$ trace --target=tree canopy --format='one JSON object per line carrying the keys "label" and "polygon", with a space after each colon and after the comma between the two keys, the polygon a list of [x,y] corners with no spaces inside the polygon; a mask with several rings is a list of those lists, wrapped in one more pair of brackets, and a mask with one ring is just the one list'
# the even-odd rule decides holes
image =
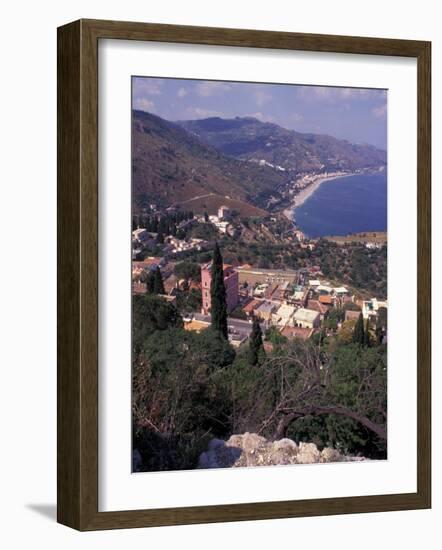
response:
{"label": "tree canopy", "polygon": [[146,295],[137,295],[133,296],[132,313],[132,329],[133,347],[136,352],[139,352],[145,339],[154,332],[173,327],[182,327],[183,323],[182,319],[175,307],[163,298],[155,295],[148,294]]}
{"label": "tree canopy", "polygon": [[357,321],[354,327],[353,334],[353,342],[360,345],[360,346],[364,345],[365,336],[364,333],[364,322],[362,313],[360,313]]}
{"label": "tree canopy", "polygon": [[172,328],[152,334],[144,343],[143,352],[136,357],[133,373],[133,414],[135,425],[135,443],[142,456],[144,470],[190,469],[195,467],[199,455],[205,448],[209,439],[214,436],[223,437],[228,433],[231,412],[229,390],[223,379],[224,367],[232,363],[235,356],[234,350],[218,331],[214,332],[209,329],[200,334],[177,328]]}
{"label": "tree canopy", "polygon": [[[283,338],[274,327],[266,331],[266,339],[274,344],[273,350],[265,354],[263,348],[263,338],[258,320],[254,320],[249,342],[235,351],[221,331],[213,327],[197,332],[185,330],[177,308],[156,294],[133,296],[133,398],[134,444],[142,456],[142,470],[195,469],[199,454],[205,450],[208,440],[214,437],[227,438],[234,433],[255,432],[271,439],[289,437],[296,441],[312,441],[320,447],[331,446],[344,453],[361,454],[369,458],[385,458],[387,430],[387,347],[371,337],[369,324],[362,319],[362,341],[353,341],[357,321],[345,321],[336,336],[332,331],[324,334],[320,341]],[[371,342],[367,346],[367,333]]]}
{"label": "tree canopy", "polygon": [[186,280],[192,279],[193,281],[200,282],[201,280],[201,269],[199,264],[195,262],[187,261],[183,261],[176,264],[174,268],[174,274],[178,277],[182,279],[188,279]]}
{"label": "tree canopy", "polygon": [[[323,349],[309,342],[295,340],[288,343],[283,352],[269,357],[262,363],[249,368],[239,360],[232,372],[236,400],[232,408],[236,411],[234,433],[253,431],[274,439],[286,437],[289,431],[296,440],[296,426],[300,424],[309,441],[313,440],[316,434],[315,429],[306,432],[305,417],[334,417],[336,426],[345,426],[349,431],[345,438],[337,433],[329,435],[324,444],[341,447],[354,452],[358,442],[369,441],[371,447],[381,452],[385,451],[387,399],[386,388],[386,350],[382,348],[362,348],[357,344],[339,346],[331,353],[324,353]],[[355,440],[351,439],[350,432],[355,433]],[[317,420],[321,425],[325,420]]]}
{"label": "tree canopy", "polygon": [[259,361],[264,351],[263,346],[262,332],[258,318],[254,316],[252,330],[249,340],[248,360],[250,365],[256,365]]}
{"label": "tree canopy", "polygon": [[160,268],[157,266],[154,273],[153,289],[153,293],[156,294],[162,294],[162,295],[166,294]]}

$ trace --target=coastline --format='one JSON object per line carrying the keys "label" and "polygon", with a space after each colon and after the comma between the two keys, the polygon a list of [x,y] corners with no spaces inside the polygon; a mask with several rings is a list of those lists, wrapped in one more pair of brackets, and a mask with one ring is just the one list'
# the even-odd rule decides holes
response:
{"label": "coastline", "polygon": [[340,175],[333,175],[320,177],[310,184],[301,190],[295,197],[291,206],[283,211],[283,213],[290,221],[294,221],[294,213],[297,207],[301,206],[309,198],[318,190],[322,183],[334,180],[351,176],[358,175],[357,173],[345,173]]}

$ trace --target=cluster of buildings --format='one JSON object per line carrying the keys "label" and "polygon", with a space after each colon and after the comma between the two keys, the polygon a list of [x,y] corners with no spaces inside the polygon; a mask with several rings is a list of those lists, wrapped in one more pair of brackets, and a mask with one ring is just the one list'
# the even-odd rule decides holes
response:
{"label": "cluster of buildings", "polygon": [[[217,214],[211,215],[208,216],[208,221],[216,227],[218,231],[222,234],[226,234],[233,237],[236,233],[236,229],[232,221],[232,213],[231,209],[223,205],[218,208]],[[205,222],[206,220],[205,216],[197,216],[197,220],[201,222]]]}
{"label": "cluster of buildings", "polygon": [[[212,246],[211,242],[198,238],[179,238],[173,235],[166,235],[164,238],[164,243],[160,243],[163,256],[173,256],[184,252],[195,251],[200,252],[208,249]],[[144,249],[158,245],[157,233],[147,231],[145,228],[138,228],[132,231],[132,259],[135,260],[140,256]],[[210,215],[207,220],[214,225],[221,234],[226,234],[234,238],[237,231],[236,227],[232,223],[232,211],[226,206],[220,206],[216,215]],[[199,223],[207,223],[205,216],[200,215],[190,219],[184,220],[177,225],[177,230],[186,230]],[[155,209],[155,205],[151,205],[151,209]],[[172,209],[168,208],[166,212]]]}
{"label": "cluster of buildings", "polygon": [[286,172],[285,171],[287,170],[285,168],[279,165],[276,165],[267,161],[264,159],[260,159],[257,161],[260,166],[267,166],[275,169],[278,171]]}
{"label": "cluster of buildings", "polygon": [[[304,189],[315,182],[320,179],[325,179],[343,176],[349,172],[341,171],[337,171],[329,172],[325,171],[320,173],[307,173],[302,175],[295,181],[293,186],[290,192],[292,194],[300,190]],[[323,165],[320,167],[323,168]]]}
{"label": "cluster of buildings", "polygon": [[142,253],[143,249],[149,246],[153,246],[155,244],[157,235],[154,233],[150,233],[144,228],[138,228],[132,231],[132,260],[134,260]]}
{"label": "cluster of buildings", "polygon": [[[261,277],[266,276],[266,282],[257,282],[252,286],[247,282],[246,290],[241,292],[245,295],[243,311],[246,316],[251,318],[256,317],[263,321],[266,328],[273,327],[289,338],[296,337],[307,339],[320,327],[330,308],[341,305],[343,300],[352,300],[349,292],[343,287],[330,287],[324,284],[317,285],[315,280],[305,281],[299,272],[265,270]],[[252,271],[248,268],[242,274],[242,278],[249,275],[258,276],[257,270]]]}
{"label": "cluster of buildings", "polygon": [[[200,252],[209,249],[213,244],[203,239],[193,238],[181,239],[171,235],[167,235],[161,245],[161,249],[164,256],[172,256],[183,252],[194,251]],[[132,259],[135,260],[142,253],[145,248],[157,246],[157,233],[148,232],[145,228],[138,228],[132,232]],[[192,220],[187,221],[182,223],[185,226],[192,222]],[[181,228],[181,224],[177,227]]]}
{"label": "cluster of buildings", "polygon": [[[322,323],[327,317],[331,308],[343,308],[348,303],[356,304],[355,298],[346,287],[332,285],[327,281],[309,278],[308,273],[300,271],[258,269],[247,265],[236,267],[224,264],[224,281],[226,289],[226,298],[228,313],[235,311],[234,316],[229,318],[229,335],[232,343],[237,346],[246,341],[250,333],[253,318],[259,318],[263,330],[273,327],[289,339],[297,338],[308,339],[321,327]],[[190,330],[201,330],[210,324],[211,294],[211,263],[201,266],[201,288],[202,308],[197,319],[195,314],[190,318],[186,328]],[[387,307],[387,303],[374,298],[370,300],[357,303],[361,310],[355,311],[349,310],[345,320],[357,319],[361,311],[365,319],[376,317],[379,307]]]}
{"label": "cluster of buildings", "polygon": [[365,245],[366,248],[369,249],[379,249],[383,247],[384,245],[383,243],[379,242],[367,242]]}
{"label": "cluster of buildings", "polygon": [[175,255],[181,252],[192,251],[198,251],[198,252],[206,250],[211,247],[211,243],[202,239],[194,238],[190,238],[186,240],[177,238],[172,236],[167,238],[165,246],[165,251],[163,248],[163,252]]}
{"label": "cluster of buildings", "polygon": [[[240,346],[250,337],[253,318],[259,319],[263,332],[271,327],[289,339],[298,338],[307,339],[319,330],[333,308],[345,308],[345,320],[357,320],[361,311],[364,318],[375,322],[380,308],[387,308],[387,302],[373,298],[369,300],[357,300],[345,286],[337,286],[323,279],[318,265],[307,269],[293,270],[264,269],[248,265],[234,266],[225,264],[223,270],[228,314],[229,340],[235,346]],[[212,262],[201,265],[201,282],[179,280],[173,271],[179,253],[193,250],[202,251],[211,248],[212,244],[202,239],[192,238],[182,239],[169,235],[162,244],[161,257],[150,256],[141,261],[132,260],[132,286],[134,294],[144,294],[147,290],[146,279],[149,272],[160,268],[166,293],[165,298],[174,303],[178,290],[194,289],[201,293],[201,307],[199,311],[185,312],[185,329],[200,331],[210,326]],[[221,206],[216,215],[199,217],[181,223],[190,224],[211,222],[222,232],[228,232],[231,225],[231,211],[225,206]],[[156,242],[156,234],[139,227],[132,232],[132,245],[133,257],[138,257],[138,252]],[[344,307],[349,303],[355,304],[360,308],[356,311]]]}

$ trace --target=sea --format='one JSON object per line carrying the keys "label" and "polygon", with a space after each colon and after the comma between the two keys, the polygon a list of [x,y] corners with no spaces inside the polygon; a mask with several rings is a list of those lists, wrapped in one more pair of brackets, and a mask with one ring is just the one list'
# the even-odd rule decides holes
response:
{"label": "sea", "polygon": [[295,209],[294,214],[298,228],[310,238],[315,238],[323,236],[343,236],[353,233],[368,231],[387,231],[387,172],[379,172],[378,173],[353,175],[324,182],[302,205]]}

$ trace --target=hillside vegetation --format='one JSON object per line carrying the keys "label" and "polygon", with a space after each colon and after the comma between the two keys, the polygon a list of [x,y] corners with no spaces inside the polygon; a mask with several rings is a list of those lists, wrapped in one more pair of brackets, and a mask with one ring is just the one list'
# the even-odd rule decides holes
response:
{"label": "hillside vegetation", "polygon": [[256,165],[227,157],[212,147],[202,143],[199,139],[180,127],[149,113],[134,110],[132,122],[132,163],[134,208],[139,210],[152,203],[162,206],[169,206],[173,204],[187,203],[191,198],[196,201],[190,206],[197,212],[204,209],[204,198],[210,199],[210,207],[215,208],[231,200],[235,209],[246,215],[262,215],[263,211],[259,208],[268,194],[275,193],[275,188],[284,182],[286,177],[269,167]]}

